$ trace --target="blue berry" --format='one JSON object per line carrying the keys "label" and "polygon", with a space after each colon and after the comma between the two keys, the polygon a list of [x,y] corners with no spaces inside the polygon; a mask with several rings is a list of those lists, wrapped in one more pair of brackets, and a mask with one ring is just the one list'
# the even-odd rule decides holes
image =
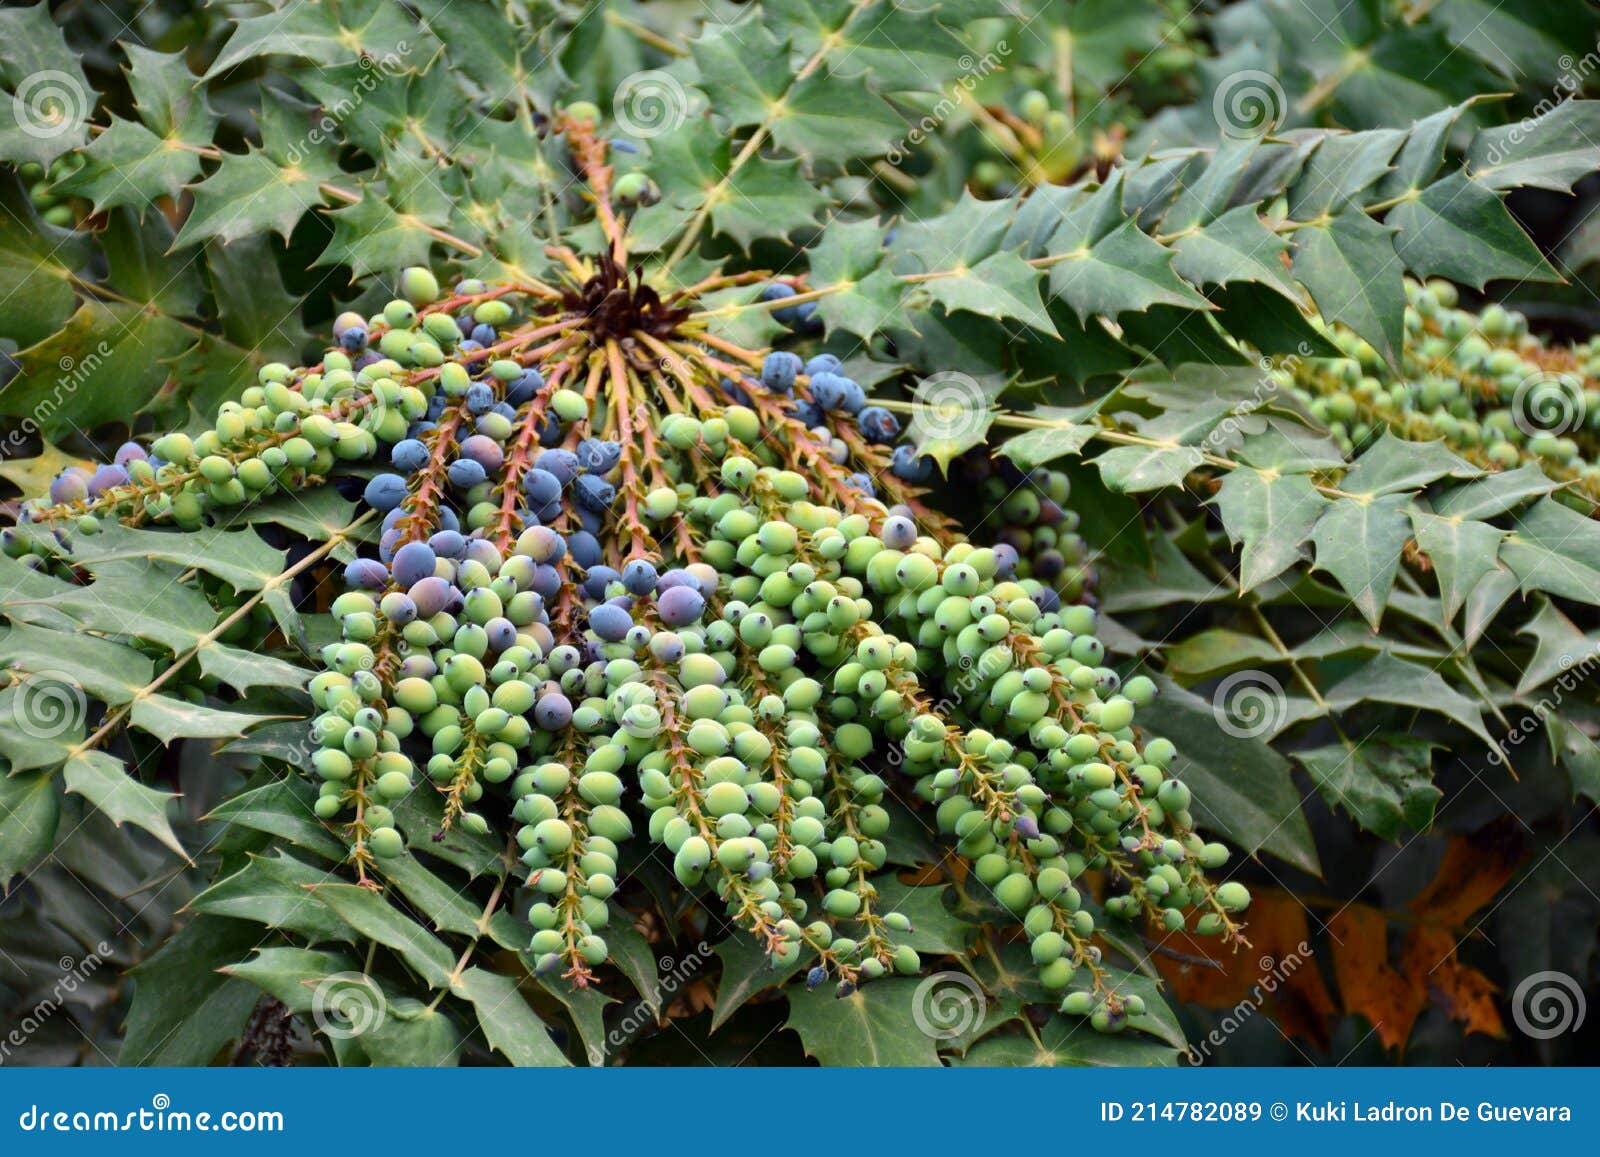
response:
{"label": "blue berry", "polygon": [[544,451],[536,461],[535,466],[556,476],[563,486],[571,482],[581,471],[581,464],[574,452],[561,448]]}
{"label": "blue berry", "polygon": [[395,553],[391,569],[396,583],[401,586],[411,587],[435,572],[437,560],[435,551],[428,543],[410,542],[400,547]]}
{"label": "blue berry", "polygon": [[389,579],[389,570],[381,563],[373,559],[357,558],[347,565],[344,574],[346,585],[354,589],[380,590],[387,586]]}
{"label": "blue berry", "polygon": [[631,594],[639,596],[649,595],[656,589],[658,574],[655,567],[648,560],[636,559],[627,563],[622,572],[622,580],[625,587]]}
{"label": "blue berry", "polygon": [[787,395],[792,393],[796,378],[803,366],[797,355],[787,351],[777,351],[770,354],[764,359],[761,372],[761,382],[766,389]]}
{"label": "blue berry", "polygon": [[932,477],[935,463],[926,455],[921,455],[910,445],[903,444],[896,447],[891,458],[891,472],[901,480],[916,483],[928,481]]}
{"label": "blue berry", "polygon": [[567,537],[567,545],[573,559],[579,566],[587,569],[598,564],[602,556],[600,544],[597,538],[588,531],[577,531]]}
{"label": "blue berry", "polygon": [[487,347],[494,344],[497,339],[497,332],[494,327],[484,323],[478,323],[471,329],[470,340],[476,342],[481,347]]}
{"label": "blue berry", "polygon": [[609,510],[616,497],[616,490],[613,485],[596,475],[588,474],[578,478],[575,484],[575,492],[578,502],[584,507],[596,513],[603,513]]}
{"label": "blue berry", "polygon": [[395,444],[391,452],[391,464],[398,470],[404,473],[413,473],[421,469],[428,462],[429,454],[426,444],[414,437],[405,439]]}
{"label": "blue berry", "polygon": [[588,616],[590,628],[602,639],[608,642],[621,642],[633,624],[631,617],[626,610],[613,604],[603,603],[591,609]]}
{"label": "blue berry", "polygon": [[544,379],[537,369],[529,369],[506,387],[506,400],[514,405],[521,405],[529,401],[544,389]]}
{"label": "blue berry", "polygon": [[493,408],[496,402],[496,398],[492,387],[484,382],[474,382],[467,389],[464,399],[468,412],[474,415],[479,415]]}
{"label": "blue berry", "polygon": [[841,367],[842,363],[838,357],[829,353],[824,353],[815,356],[805,363],[804,372],[806,376],[813,377],[822,373],[836,373]]}
{"label": "blue berry", "polygon": [[393,473],[382,473],[373,477],[364,488],[363,497],[367,504],[379,511],[386,512],[393,510],[400,505],[407,495],[407,485],[403,476]]}
{"label": "blue berry", "polygon": [[481,464],[469,458],[459,458],[446,469],[448,477],[453,486],[463,490],[468,490],[487,481],[487,473]]}
{"label": "blue berry", "polygon": [[862,432],[870,442],[887,444],[894,441],[900,432],[900,422],[892,413],[880,406],[865,406],[857,415],[857,422]]}
{"label": "blue berry", "polygon": [[555,475],[544,469],[533,467],[523,478],[522,487],[525,494],[531,503],[542,507],[559,499],[562,491],[562,482]]}
{"label": "blue berry", "polygon": [[622,447],[615,441],[587,438],[578,443],[576,454],[588,473],[595,475],[604,475],[610,473],[619,463],[622,453]]}

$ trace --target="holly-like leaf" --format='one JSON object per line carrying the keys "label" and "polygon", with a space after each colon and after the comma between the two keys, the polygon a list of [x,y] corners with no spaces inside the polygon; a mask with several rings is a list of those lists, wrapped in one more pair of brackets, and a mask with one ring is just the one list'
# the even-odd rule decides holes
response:
{"label": "holly-like leaf", "polygon": [[1391,210],[1385,222],[1398,230],[1393,243],[1408,271],[1419,277],[1442,277],[1482,289],[1489,280],[1501,278],[1553,281],[1562,280],[1503,204],[1500,194],[1462,171],[1431,185]]}
{"label": "holly-like leaf", "polygon": [[1240,573],[1241,590],[1250,590],[1279,575],[1300,557],[1302,546],[1329,504],[1305,475],[1241,467],[1226,474],[1214,500],[1231,541],[1242,546]]}
{"label": "holly-like leaf", "polygon": [[[928,990],[924,983],[912,978],[875,980],[840,998],[829,985],[810,991],[790,991],[788,1027],[798,1032],[807,1053],[824,1065],[929,1067],[939,1065],[934,1038],[925,1032],[907,1030],[907,1025],[914,1025],[918,1002]],[[969,1000],[980,1000],[982,995],[964,989]]]}
{"label": "holly-like leaf", "polygon": [[76,755],[65,764],[64,780],[67,791],[81,795],[116,824],[133,823],[149,832],[180,856],[188,857],[172,828],[167,815],[167,804],[176,794],[158,791],[143,784],[129,774],[122,761],[104,752],[91,750]]}
{"label": "holly-like leaf", "polygon": [[1411,500],[1407,494],[1388,494],[1365,501],[1341,497],[1323,511],[1311,535],[1316,551],[1316,567],[1332,575],[1376,632],[1396,577],[1405,545],[1410,539],[1411,523],[1407,515]]}
{"label": "holly-like leaf", "polygon": [[226,243],[270,229],[287,239],[302,216],[324,202],[323,185],[341,177],[334,146],[321,135],[308,133],[309,123],[297,125],[297,112],[286,99],[269,95],[264,97],[260,111],[261,145],[239,153],[225,153],[215,171],[193,188],[194,205],[175,243],[180,247],[213,238]]}
{"label": "holly-like leaf", "polygon": [[1358,209],[1346,209],[1326,221],[1296,231],[1292,272],[1305,285],[1325,318],[1346,325],[1371,344],[1390,365],[1398,365],[1403,339],[1404,289],[1400,265],[1396,260],[1392,230]]}
{"label": "holly-like leaf", "polygon": [[1294,752],[1294,758],[1304,766],[1330,807],[1342,808],[1366,830],[1388,840],[1399,839],[1405,831],[1425,831],[1431,825],[1435,807],[1442,794],[1432,783],[1431,764],[1435,744],[1409,736],[1380,734],[1347,744],[1335,744]]}
{"label": "holly-like leaf", "polygon": [[322,66],[340,66],[369,60],[389,71],[422,66],[432,55],[430,35],[408,16],[404,8],[378,0],[307,0],[258,16],[238,18],[229,39],[205,76],[208,80],[244,62],[263,55],[284,55]]}
{"label": "holly-like leaf", "polygon": [[564,1067],[570,1063],[553,1042],[545,1026],[518,991],[516,981],[480,967],[471,967],[463,973],[457,985],[462,995],[474,1006],[479,1024],[491,1046],[500,1052],[514,1065],[520,1067]]}

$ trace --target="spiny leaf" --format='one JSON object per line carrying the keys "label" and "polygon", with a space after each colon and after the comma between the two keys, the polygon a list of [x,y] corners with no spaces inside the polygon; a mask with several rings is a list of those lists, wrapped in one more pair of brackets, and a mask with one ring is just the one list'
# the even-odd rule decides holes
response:
{"label": "spiny leaf", "polygon": [[116,824],[133,823],[149,832],[184,859],[189,859],[167,818],[167,802],[175,797],[174,793],[160,792],[141,783],[127,772],[122,761],[103,752],[90,750],[74,756],[65,765],[64,780],[67,791],[81,795]]}

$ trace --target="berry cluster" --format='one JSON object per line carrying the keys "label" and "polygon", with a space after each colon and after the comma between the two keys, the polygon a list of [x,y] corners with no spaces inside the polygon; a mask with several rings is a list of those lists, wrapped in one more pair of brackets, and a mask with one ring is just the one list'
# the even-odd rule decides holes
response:
{"label": "berry cluster", "polygon": [[1569,346],[1547,344],[1529,331],[1525,316],[1492,303],[1479,313],[1459,308],[1456,288],[1447,282],[1409,283],[1401,372],[1390,371],[1370,345],[1341,327],[1327,327],[1325,333],[1347,356],[1337,359],[1304,359],[1272,371],[1277,385],[1295,391],[1347,452],[1359,451],[1385,429],[1414,441],[1444,439],[1461,455],[1487,469],[1508,469],[1530,462],[1600,502],[1600,386],[1600,346],[1593,341]]}
{"label": "berry cluster", "polygon": [[[536,966],[585,984],[610,953],[604,937],[624,846],[638,835],[662,846],[682,887],[709,896],[780,964],[804,964],[809,985],[832,979],[844,991],[881,974],[919,970],[907,919],[880,898],[896,808],[926,805],[1001,913],[1021,925],[1045,984],[1107,1031],[1142,1010],[1111,983],[1094,936],[1104,920],[1139,920],[1242,940],[1233,915],[1249,902],[1242,886],[1208,881],[1227,853],[1197,836],[1172,744],[1134,730],[1135,709],[1155,693],[1148,678],[1119,681],[1094,634],[1094,611],[1062,603],[1066,566],[1079,558],[1063,477],[1040,471],[1002,502],[1010,540],[989,548],[958,540],[908,481],[929,464],[892,443],[899,425],[829,358],[742,350],[704,330],[686,301],[662,300],[604,269],[605,293],[461,281],[445,297],[429,270],[406,270],[400,295],[375,316],[342,315],[320,366],[272,367],[197,440],[170,434],[87,476],[65,474],[13,543],[13,553],[58,554],[101,516],[192,525],[280,487],[310,485],[352,463],[386,462],[364,485],[364,500],[382,520],[377,554],[350,562],[332,612],[341,631],[311,682],[319,818],[342,828],[359,879],[427,833],[403,830],[393,806],[416,790],[442,794],[444,825],[505,834],[525,865]],[[1085,875],[1110,882],[1097,902]]]}

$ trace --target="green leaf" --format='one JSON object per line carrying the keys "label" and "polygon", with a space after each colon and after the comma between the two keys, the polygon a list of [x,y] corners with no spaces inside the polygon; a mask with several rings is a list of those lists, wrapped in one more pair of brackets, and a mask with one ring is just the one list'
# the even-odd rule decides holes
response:
{"label": "green leaf", "polygon": [[132,724],[155,736],[165,745],[179,738],[236,738],[250,728],[268,720],[286,716],[255,715],[228,711],[165,695],[154,694],[142,696],[134,702],[131,717]]}
{"label": "green leaf", "polygon": [[1410,709],[1432,711],[1456,722],[1491,745],[1493,741],[1484,727],[1480,710],[1473,701],[1451,688],[1437,671],[1430,667],[1407,661],[1386,653],[1380,653],[1357,668],[1324,693],[1324,700],[1336,711],[1343,711],[1363,702],[1383,702]]}
{"label": "green leaf", "polygon": [[1193,810],[1199,826],[1224,834],[1251,855],[1264,850],[1313,875],[1322,875],[1315,847],[1292,777],[1289,762],[1260,739],[1227,734],[1220,725],[1225,710],[1161,677],[1156,678],[1160,693],[1154,702],[1141,709],[1142,723],[1155,733],[1169,738],[1179,750],[1175,774],[1194,790]]}
{"label": "green leaf", "polygon": [[1520,187],[1539,188],[1565,193],[1580,179],[1600,166],[1600,101],[1571,99],[1559,101],[1538,117],[1484,130],[1475,135],[1466,155],[1470,175],[1491,189],[1500,191]]}
{"label": "green leaf", "polygon": [[370,58],[388,73],[403,67],[421,69],[433,55],[433,39],[407,15],[405,8],[378,0],[343,0],[342,4],[319,0],[307,0],[258,16],[237,18],[229,39],[206,74],[208,80],[244,62],[263,55],[281,55],[308,61],[320,66],[339,66]]}
{"label": "green leaf", "polygon": [[1292,272],[1306,286],[1326,320],[1344,324],[1372,345],[1389,364],[1398,367],[1403,341],[1404,289],[1400,264],[1396,262],[1392,229],[1376,222],[1359,209],[1349,209],[1325,221],[1296,230]]}
{"label": "green leaf", "polygon": [[1337,499],[1321,515],[1312,534],[1316,557],[1315,566],[1331,575],[1352,600],[1376,632],[1397,574],[1404,548],[1410,537],[1411,524],[1407,512],[1412,500],[1408,494],[1387,494],[1366,501],[1350,498]]}
{"label": "green leaf", "polygon": [[442,1067],[457,1065],[462,1037],[451,1017],[436,1007],[411,998],[391,998],[388,1002],[388,1014],[373,1028],[360,1034],[358,1042],[375,1066]]}
{"label": "green leaf", "polygon": [[1532,619],[1518,630],[1518,634],[1533,637],[1536,642],[1535,654],[1524,669],[1517,685],[1516,694],[1522,696],[1575,667],[1581,669],[1600,654],[1600,646],[1586,635],[1548,599],[1540,599],[1538,609]]}
{"label": "green leaf", "polygon": [[878,910],[882,913],[896,912],[908,917],[912,926],[908,932],[896,934],[896,943],[907,945],[919,952],[958,955],[969,950],[975,929],[970,923],[961,920],[945,906],[946,886],[920,886],[907,884],[890,876],[876,884],[878,891]]}
{"label": "green leaf", "polygon": [[193,911],[249,921],[302,936],[311,941],[354,941],[351,930],[317,899],[313,888],[332,879],[329,873],[294,860],[279,848],[273,856],[250,856],[244,868],[216,882],[188,903]]}
{"label": "green leaf", "polygon": [[314,890],[315,897],[362,935],[396,952],[433,988],[448,987],[454,958],[445,944],[390,904],[381,896],[355,884],[330,883],[321,885]]}
{"label": "green leaf", "polygon": [[[0,659],[4,666],[47,678],[51,684],[63,684],[79,703],[67,707],[81,719],[84,711],[82,696],[85,691],[113,707],[130,702],[154,676],[154,664],[135,650],[85,634],[70,634],[16,623],[0,639]],[[57,716],[45,714],[43,727],[53,730],[60,721]]]}
{"label": "green leaf", "polygon": [[[427,869],[413,856],[408,854],[378,861],[378,868],[382,875],[396,886],[409,904],[430,921],[435,930],[474,937],[478,936],[480,912],[459,889],[453,888]],[[521,945],[506,945],[513,949]]]}
{"label": "green leaf", "polygon": [[[270,834],[336,862],[345,859],[345,845],[333,836],[311,810],[316,796],[314,789],[301,778],[295,776],[238,794],[222,802],[209,814],[208,819],[230,823]],[[301,759],[308,759],[312,748],[308,739]]]}
{"label": "green leaf", "polygon": [[45,166],[65,152],[83,147],[87,124],[98,98],[86,80],[77,51],[68,44],[63,31],[53,20],[49,4],[43,1],[33,6],[0,9],[0,100],[0,160],[16,164],[32,161]]}
{"label": "green leaf", "polygon": [[556,1067],[569,1065],[567,1059],[552,1041],[544,1024],[528,1005],[512,979],[473,966],[464,972],[455,988],[475,1007],[478,1022],[491,1046],[500,1052],[514,1065],[520,1067]]}
{"label": "green leaf", "polygon": [[1444,623],[1452,621],[1469,594],[1488,573],[1496,569],[1499,549],[1506,532],[1485,522],[1459,516],[1444,517],[1413,507],[1409,512],[1419,548],[1430,559],[1439,585]]}
{"label": "green leaf", "polygon": [[177,321],[137,305],[115,302],[83,301],[62,328],[16,355],[21,371],[0,393],[0,412],[32,417],[44,435],[55,441],[76,430],[93,428],[109,422],[129,422],[137,408],[160,388],[168,376],[162,362],[181,353],[194,339],[190,331]]}
{"label": "green leaf", "polygon": [[1047,464],[1060,458],[1077,455],[1100,428],[1091,418],[1100,410],[1106,399],[1102,398],[1083,406],[1066,409],[1041,407],[1029,412],[1029,418],[1052,423],[1049,427],[1034,428],[1010,438],[1000,447],[1000,452],[1024,469]]}
{"label": "green leaf", "polygon": [[881,265],[886,228],[873,220],[834,223],[824,230],[816,245],[808,251],[809,271],[808,287],[817,290],[835,290],[817,301],[817,312],[830,334],[839,329],[869,340],[880,330],[905,323],[900,305],[903,287],[897,278]]}
{"label": "green leaf", "polygon": [[284,570],[284,552],[271,548],[252,530],[231,530],[219,525],[179,534],[109,524],[92,536],[80,536],[75,543],[75,557],[88,567],[107,560],[157,558],[183,569],[198,568],[221,579],[239,591],[259,591]]}
{"label": "green leaf", "polygon": [[1204,462],[1203,453],[1198,448],[1173,444],[1152,447],[1136,446],[1121,446],[1101,454],[1093,460],[1107,488],[1115,492],[1135,493],[1178,485],[1192,471]]}
{"label": "green leaf", "polygon": [[1547,496],[1516,520],[1510,534],[1502,544],[1500,558],[1515,573],[1523,593],[1538,590],[1592,604],[1600,604],[1600,529],[1590,518],[1574,511],[1553,498]]}
{"label": "green leaf", "polygon": [[966,311],[997,320],[1018,320],[1050,336],[1059,336],[1039,296],[1040,271],[1024,261],[1015,253],[1007,251],[993,254],[971,266],[961,265],[939,271],[926,280],[918,282],[912,292],[938,302],[951,312]]}
{"label": "green leaf", "polygon": [[821,69],[798,81],[786,94],[781,107],[769,124],[773,141],[809,162],[825,161],[842,164],[853,159],[876,156],[889,150],[906,125],[891,107],[862,82]]}
{"label": "green leaf", "polygon": [[342,174],[333,147],[319,134],[315,138],[294,124],[295,114],[286,100],[266,95],[259,113],[262,143],[240,154],[226,153],[213,173],[193,187],[194,205],[175,243],[181,247],[211,238],[227,243],[270,229],[287,239],[302,216],[323,203],[322,183],[333,181]]}
{"label": "green leaf", "polygon": [[919,1013],[917,1002],[926,989],[926,982],[911,978],[877,980],[839,998],[828,985],[812,991],[792,990],[789,995],[789,1016],[785,1026],[798,1032],[807,1053],[826,1066],[910,1066],[929,1067],[939,1065],[934,1038],[914,1028]]}
{"label": "green leaf", "polygon": [[178,198],[184,185],[201,173],[200,149],[211,147],[218,118],[206,99],[205,89],[197,85],[182,53],[163,54],[126,41],[121,45],[128,58],[128,80],[139,116],[138,122],[112,116],[110,126],[83,150],[83,168],[58,185],[59,189],[91,198],[97,212],[119,205],[136,205],[140,215],[159,197]]}
{"label": "green leaf", "polygon": [[1562,280],[1502,202],[1500,194],[1461,171],[1423,189],[1418,195],[1392,209],[1385,223],[1399,230],[1393,242],[1407,270],[1418,277],[1443,277],[1481,290],[1489,280],[1503,278],[1543,281]]}
{"label": "green leaf", "polygon": [[304,1015],[313,1012],[317,983],[331,976],[356,970],[356,961],[342,953],[295,947],[260,948],[252,959],[223,967],[220,971],[227,976],[250,982],[284,1005],[291,1014]]}
{"label": "green leaf", "polygon": [[[0,337],[11,339],[22,349],[46,339],[60,328],[77,309],[78,299],[70,277],[87,262],[91,246],[86,236],[39,222],[32,207],[8,182],[0,182],[0,292],[7,306],[0,318]],[[7,404],[14,383],[0,390],[0,409],[7,413],[28,413],[24,410],[11,410]]]}
{"label": "green leaf", "polygon": [[49,852],[53,844],[59,820],[60,802],[51,775],[39,772],[17,774],[14,770],[11,774],[0,776],[0,890],[9,890],[12,880],[23,873]]}
{"label": "green leaf", "polygon": [[0,690],[0,747],[8,774],[15,776],[37,769],[55,769],[86,736],[87,705],[80,689],[68,680],[43,675],[24,680]]}
{"label": "green leaf", "polygon": [[1050,269],[1051,293],[1063,297],[1083,321],[1094,315],[1115,318],[1126,312],[1141,312],[1161,303],[1188,309],[1210,310],[1212,305],[1173,271],[1173,252],[1141,231],[1136,222],[1130,219],[1085,250],[1074,250]]}
{"label": "green leaf", "polygon": [[1508,471],[1491,473],[1480,479],[1448,490],[1431,500],[1434,510],[1439,516],[1460,519],[1489,519],[1519,506],[1531,498],[1544,496],[1559,488],[1559,484],[1548,477],[1538,466],[1530,464]]}
{"label": "green leaf", "polygon": [[1386,429],[1377,441],[1362,452],[1339,486],[1341,490],[1357,495],[1375,496],[1419,489],[1442,478],[1474,478],[1482,475],[1483,471],[1456,455],[1443,441],[1417,442],[1401,439]]}
{"label": "green leaf", "polygon": [[1304,766],[1330,807],[1344,809],[1362,828],[1388,840],[1398,839],[1405,830],[1425,832],[1431,825],[1435,807],[1442,794],[1432,783],[1431,761],[1435,743],[1407,736],[1379,734],[1346,746],[1339,744],[1295,752],[1294,758]]}
{"label": "green leaf", "polygon": [[1214,501],[1231,542],[1242,545],[1240,576],[1241,590],[1249,590],[1279,575],[1301,557],[1301,548],[1329,504],[1304,474],[1287,474],[1241,466],[1224,476]]}
{"label": "green leaf", "polygon": [[1230,673],[1236,670],[1283,662],[1284,656],[1267,640],[1227,628],[1217,627],[1203,630],[1164,649],[1165,670],[1173,678],[1190,683]]}
{"label": "green leaf", "polygon": [[260,943],[260,927],[247,921],[202,915],[189,923],[147,960],[132,969],[133,995],[118,1064],[148,1066],[193,1066],[210,1064],[225,1045],[236,1040],[260,995],[254,984],[222,974],[219,970],[236,964]]}
{"label": "green leaf", "polygon": [[741,1006],[758,993],[778,986],[800,971],[804,962],[798,958],[790,964],[774,967],[774,961],[751,936],[734,935],[716,945],[713,951],[723,963],[710,1027],[713,1032],[724,1024]]}
{"label": "green leaf", "polygon": [[119,827],[124,823],[131,823],[146,830],[185,860],[189,858],[173,830],[167,816],[167,802],[177,797],[176,793],[162,792],[144,785],[126,771],[122,760],[100,751],[90,750],[77,755],[67,761],[64,770],[66,791],[81,795]]}

